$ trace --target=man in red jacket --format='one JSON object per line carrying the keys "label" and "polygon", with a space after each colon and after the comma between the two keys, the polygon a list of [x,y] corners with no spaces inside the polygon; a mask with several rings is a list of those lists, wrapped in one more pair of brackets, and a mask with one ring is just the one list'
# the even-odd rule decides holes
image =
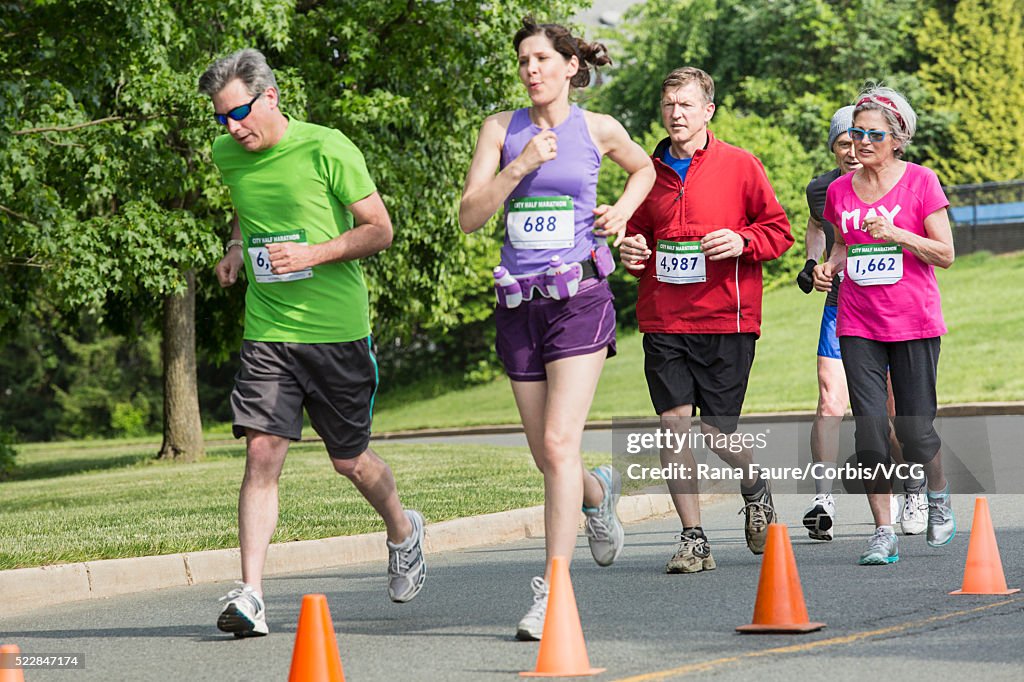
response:
{"label": "man in red jacket", "polygon": [[794,243],[789,223],[759,160],[750,153],[716,139],[707,128],[715,110],[713,79],[701,69],[686,67],[671,72],[662,84],[661,111],[669,137],[658,145],[653,155],[657,176],[655,186],[630,221],[619,253],[624,266],[639,278],[637,313],[645,354],[645,372],[652,401],[664,428],[689,438],[673,439],[678,447],[661,449],[662,466],[674,465],[680,475],[668,484],[683,527],[678,549],[666,566],[667,573],[691,573],[716,568],[701,524],[696,469],[691,448],[690,420],[699,407],[701,427],[700,439],[733,468],[742,470],[746,544],[754,554],[763,554],[768,524],[776,520],[769,484],[754,463],[749,439],[739,439],[736,431],[760,329],[763,262],[777,258]]}

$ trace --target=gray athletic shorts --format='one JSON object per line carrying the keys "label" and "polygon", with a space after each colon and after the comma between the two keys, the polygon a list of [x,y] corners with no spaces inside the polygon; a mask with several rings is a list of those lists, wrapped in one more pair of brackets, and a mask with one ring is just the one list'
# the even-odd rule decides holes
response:
{"label": "gray athletic shorts", "polygon": [[241,364],[230,400],[233,412],[233,433],[236,438],[244,436],[246,428],[295,440],[300,440],[305,406],[314,429],[324,441],[330,457],[340,459],[356,457],[367,449],[370,439],[373,403],[378,383],[378,370],[370,336],[356,341],[320,344],[244,341],[241,350]]}

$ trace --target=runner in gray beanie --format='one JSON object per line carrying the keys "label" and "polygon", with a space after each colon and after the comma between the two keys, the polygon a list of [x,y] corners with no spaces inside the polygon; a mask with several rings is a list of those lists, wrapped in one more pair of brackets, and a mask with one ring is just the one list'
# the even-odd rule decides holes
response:
{"label": "runner in gray beanie", "polygon": [[828,138],[828,149],[833,152],[833,146],[837,138],[848,130],[853,124],[853,113],[855,108],[852,104],[843,107],[836,111],[831,120]]}

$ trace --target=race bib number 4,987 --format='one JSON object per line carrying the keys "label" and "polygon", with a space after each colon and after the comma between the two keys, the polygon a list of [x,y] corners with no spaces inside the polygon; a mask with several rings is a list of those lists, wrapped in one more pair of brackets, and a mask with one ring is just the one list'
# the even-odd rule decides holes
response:
{"label": "race bib number 4,987", "polygon": [[903,276],[903,252],[902,247],[894,243],[862,244],[849,246],[847,254],[846,275],[860,286],[886,285],[897,283]]}
{"label": "race bib number 4,987", "polygon": [[675,284],[688,284],[706,281],[706,260],[699,241],[685,242],[677,242],[662,240],[658,240],[656,256],[656,277],[658,281]]}
{"label": "race bib number 4,987", "polygon": [[510,200],[506,218],[506,228],[510,243],[514,248],[537,250],[541,249],[570,248],[574,246],[575,220],[573,200],[568,196],[556,196],[552,197],[524,197]]}
{"label": "race bib number 4,987", "polygon": [[248,240],[248,253],[254,276],[257,283],[273,283],[299,280],[313,277],[312,267],[286,274],[276,274],[272,272],[267,246],[278,243],[295,242],[303,245],[307,245],[305,231],[300,229],[288,232],[258,234],[250,236]]}

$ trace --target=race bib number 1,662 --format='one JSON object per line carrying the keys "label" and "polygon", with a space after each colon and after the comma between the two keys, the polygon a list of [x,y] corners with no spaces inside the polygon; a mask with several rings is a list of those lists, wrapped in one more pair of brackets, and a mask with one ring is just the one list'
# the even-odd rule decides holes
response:
{"label": "race bib number 1,662", "polygon": [[902,247],[894,243],[882,244],[861,244],[849,246],[847,254],[846,275],[860,286],[886,285],[897,283],[903,276],[903,256]]}

